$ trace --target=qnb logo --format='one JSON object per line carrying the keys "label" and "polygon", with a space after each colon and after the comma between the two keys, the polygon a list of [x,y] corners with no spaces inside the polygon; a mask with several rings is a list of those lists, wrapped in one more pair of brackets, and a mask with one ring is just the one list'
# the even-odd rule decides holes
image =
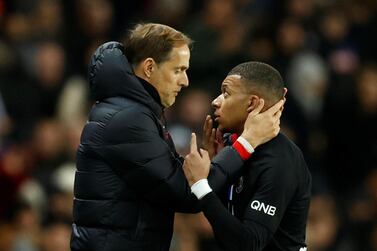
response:
{"label": "qnb logo", "polygon": [[301,247],[299,251],[307,251],[307,248],[305,247]]}
{"label": "qnb logo", "polygon": [[266,214],[273,216],[274,216],[276,211],[276,207],[266,204],[262,203],[264,202],[260,202],[257,200],[253,200],[251,204],[251,208],[258,211],[262,211]]}

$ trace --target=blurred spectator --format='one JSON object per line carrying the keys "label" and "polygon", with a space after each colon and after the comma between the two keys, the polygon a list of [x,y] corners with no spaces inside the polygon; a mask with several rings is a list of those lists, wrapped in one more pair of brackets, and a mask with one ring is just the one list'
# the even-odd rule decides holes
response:
{"label": "blurred spectator", "polygon": [[360,103],[360,109],[368,116],[376,116],[377,110],[377,63],[372,65],[366,65],[362,70],[357,81],[357,97]]}
{"label": "blurred spectator", "polygon": [[72,222],[73,193],[75,166],[74,162],[68,162],[59,166],[51,175],[52,187],[53,191],[50,192],[49,201],[49,205],[46,219],[44,220],[48,223],[57,221],[69,224]]}
{"label": "blurred spectator", "polygon": [[5,7],[4,0],[1,0],[0,3],[0,21],[1,21],[3,16],[4,16],[5,11]]}
{"label": "blurred spectator", "polygon": [[70,241],[71,230],[70,226],[62,223],[56,222],[50,224],[43,230],[42,234],[41,243],[41,247],[40,251],[69,251],[70,249],[69,243]]}
{"label": "blurred spectator", "polygon": [[287,14],[294,17],[299,19],[304,22],[308,21],[309,20],[315,15],[316,8],[316,1],[314,0],[288,0],[287,3]]}
{"label": "blurred spectator", "polygon": [[59,96],[57,107],[57,115],[62,123],[67,124],[73,123],[77,120],[83,119],[86,113],[89,108],[88,95],[88,85],[86,81],[82,77],[78,76],[75,76],[69,79],[68,79],[63,88]]}
{"label": "blurred spectator", "polygon": [[[65,70],[65,57],[63,49],[59,45],[54,42],[47,42],[38,45],[33,55],[25,55],[25,67],[27,67],[29,74],[21,69],[13,72],[4,78],[3,97],[11,119],[18,125],[26,130],[30,130],[32,125],[39,119],[43,117],[51,117],[55,115],[57,99],[62,88]],[[19,64],[14,67],[21,67]]]}
{"label": "blurred spectator", "polygon": [[73,76],[66,82],[59,96],[57,106],[57,111],[56,115],[66,134],[67,157],[68,157],[70,161],[74,161],[76,156],[76,151],[80,141],[81,132],[86,122],[86,114],[89,109],[88,86],[87,82],[80,76]]}
{"label": "blurred spectator", "polygon": [[106,37],[109,32],[111,28],[113,15],[113,10],[112,5],[109,1],[103,0],[78,0],[77,3],[77,8],[79,20],[79,24],[80,28],[84,33],[88,37],[93,38],[97,38]]}
{"label": "blurred spectator", "polygon": [[[287,104],[287,116],[290,120],[288,126],[294,133],[293,141],[301,145],[307,160],[310,161],[312,176],[316,177],[313,181],[313,189],[325,189],[327,180],[324,183],[324,171],[321,165],[327,148],[327,141],[325,132],[323,129],[323,114],[327,93],[329,77],[326,63],[315,53],[308,51],[296,54],[293,58],[287,72],[287,83],[290,102],[296,102],[299,110],[302,111],[302,118],[300,118],[300,113],[293,112]],[[299,122],[301,120],[306,122],[299,124],[300,128],[294,127],[295,122]],[[304,124],[305,129],[302,128]]]}
{"label": "blurred spectator", "polygon": [[297,53],[299,53],[306,48],[306,44],[307,40],[306,34],[302,24],[298,20],[291,18],[287,18],[282,21],[278,28],[276,36],[277,50],[277,56],[276,60],[277,68],[282,74],[283,76],[287,76],[287,68],[290,62]]}
{"label": "blurred spectator", "polygon": [[49,38],[60,38],[57,36],[65,30],[62,29],[63,21],[63,12],[61,2],[61,0],[39,0],[38,4],[36,8],[34,16],[35,20],[35,30],[38,32],[40,37],[44,39]]}
{"label": "blurred spectator", "polygon": [[244,36],[247,29],[238,16],[235,2],[230,0],[210,0],[205,2],[202,11],[193,19],[187,25],[186,32],[194,39],[195,43],[192,53],[189,72],[190,76],[191,85],[205,90],[215,97],[214,91],[224,77],[225,72],[228,72],[233,65],[237,62],[242,49]]}
{"label": "blurred spectator", "polygon": [[4,27],[5,33],[10,40],[16,44],[22,42],[22,41],[27,39],[31,36],[32,32],[31,22],[30,24],[29,19],[25,14],[19,13],[13,13],[8,16],[8,17],[5,22]]}
{"label": "blurred spectator", "polygon": [[148,7],[147,12],[147,16],[151,17],[158,22],[174,27],[178,29],[182,26],[184,21],[186,17],[186,13],[188,10],[189,0],[157,0],[151,2]]}
{"label": "blurred spectator", "polygon": [[376,224],[372,231],[370,235],[369,246],[371,247],[366,251],[373,251],[377,250],[377,226]]}
{"label": "blurred spectator", "polygon": [[347,239],[343,239],[341,228],[340,217],[337,212],[337,208],[334,199],[329,195],[322,195],[318,194],[320,195],[313,196],[309,212],[309,217],[307,225],[307,242],[308,248],[313,251],[347,251],[351,251],[355,250],[353,244],[347,241]]}
{"label": "blurred spectator", "polygon": [[39,182],[46,188],[47,192],[49,192],[54,189],[54,184],[51,176],[58,166],[66,161],[66,136],[64,133],[62,125],[55,120],[41,120],[36,124],[33,135],[32,141],[33,153],[35,158],[35,162],[36,168],[33,173],[33,177]]}
{"label": "blurred spectator", "polygon": [[16,232],[15,239],[13,240],[12,251],[38,251],[37,247],[38,245],[40,230],[40,221],[37,213],[34,208],[27,204],[20,203],[17,208],[15,208],[13,223],[14,228]]}
{"label": "blurred spectator", "polygon": [[275,50],[272,39],[268,34],[264,34],[264,32],[262,31],[256,31],[255,34],[251,34],[250,37],[250,43],[246,42],[246,46],[248,47],[248,50],[246,51],[252,60],[265,62],[268,63],[273,63],[274,58]]}
{"label": "blurred spectator", "polygon": [[112,37],[112,28],[114,16],[113,1],[101,0],[80,0],[78,1],[74,1],[73,7],[76,13],[75,18],[76,22],[71,25],[73,25],[72,29],[69,33],[71,37],[67,42],[68,47],[71,52],[69,60],[72,64],[72,70],[74,73],[87,74],[87,66],[89,62],[90,56],[99,45],[106,41],[110,40]]}
{"label": "blurred spectator", "polygon": [[12,245],[15,238],[15,232],[13,228],[12,228],[10,224],[0,224],[0,249],[4,251],[12,251]]}
{"label": "blurred spectator", "polygon": [[65,54],[61,47],[57,43],[52,42],[41,43],[38,49],[35,56],[35,61],[33,65],[35,65],[34,72],[35,76],[41,87],[46,89],[53,88],[59,85],[64,77],[65,63]]}
{"label": "blurred spectator", "polygon": [[0,144],[2,143],[2,139],[5,134],[9,133],[11,125],[11,122],[9,118],[8,117],[5,106],[0,93]]}
{"label": "blurred spectator", "polygon": [[[329,145],[327,168],[330,176],[333,189],[339,192],[343,196],[355,189],[355,187],[360,187],[365,179],[367,174],[376,167],[377,145],[377,140],[375,130],[377,123],[377,67],[374,65],[365,65],[360,71],[356,79],[353,95],[344,100],[338,100],[338,103],[332,105],[328,110],[327,124],[328,128],[327,134]],[[356,145],[358,150],[354,151]],[[349,132],[357,132],[356,134]],[[341,178],[338,174],[342,174]]]}
{"label": "blurred spectator", "polygon": [[198,143],[200,146],[202,136],[203,124],[205,119],[207,115],[211,113],[211,100],[207,93],[199,89],[189,89],[191,90],[184,91],[184,93],[178,101],[174,111],[175,115],[174,117],[169,119],[173,122],[171,126],[169,126],[169,130],[176,145],[177,151],[184,156],[188,153],[190,144],[191,134],[193,132],[197,132]]}
{"label": "blurred spectator", "polygon": [[13,143],[5,148],[3,148],[0,154],[0,192],[1,196],[0,205],[0,223],[1,219],[8,218],[11,208],[16,201],[18,192],[21,186],[31,174],[33,166],[33,158],[30,149],[24,144],[19,144]]}
{"label": "blurred spectator", "polygon": [[328,77],[327,67],[324,61],[317,55],[313,53],[301,53],[294,58],[291,64],[288,74],[289,91],[303,110],[308,121],[314,122],[321,118],[327,89]]}
{"label": "blurred spectator", "polygon": [[46,194],[43,186],[31,177],[29,177],[24,181],[20,187],[18,192],[17,201],[21,201],[26,204],[30,206],[35,212],[37,217],[42,222],[45,216],[47,204],[47,196]]}

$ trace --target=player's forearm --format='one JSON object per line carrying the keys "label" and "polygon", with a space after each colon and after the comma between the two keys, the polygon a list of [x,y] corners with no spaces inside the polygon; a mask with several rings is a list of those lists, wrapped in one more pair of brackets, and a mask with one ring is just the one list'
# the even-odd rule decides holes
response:
{"label": "player's forearm", "polygon": [[255,222],[243,223],[229,212],[224,206],[214,192],[210,192],[201,199],[200,202],[204,214],[212,226],[217,241],[225,250],[240,251],[246,250],[250,251],[251,250],[255,251],[262,250],[272,236],[271,232],[265,227]]}
{"label": "player's forearm", "polygon": [[247,141],[240,136],[233,144],[232,146],[225,147],[212,161],[211,166],[211,170],[209,174],[208,179],[212,189],[216,192],[218,192],[222,189],[224,185],[233,183],[240,176],[244,166],[244,162],[249,159],[254,150],[250,144],[246,142]]}

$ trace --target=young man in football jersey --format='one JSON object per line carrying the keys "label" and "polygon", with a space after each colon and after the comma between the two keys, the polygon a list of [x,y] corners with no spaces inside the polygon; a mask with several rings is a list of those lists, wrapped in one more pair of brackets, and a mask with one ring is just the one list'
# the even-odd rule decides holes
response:
{"label": "young man in football jersey", "polygon": [[[207,156],[198,154],[195,135],[192,136],[191,151],[185,158],[184,171],[192,191],[200,201],[204,214],[212,226],[217,242],[226,250],[260,250],[269,251],[273,250],[306,251],[305,232],[311,192],[311,176],[301,151],[294,143],[280,132],[277,137],[268,142],[257,147],[257,152],[252,148],[246,149],[243,154],[252,156],[246,161],[241,178],[234,180],[223,193],[216,194],[207,179],[210,167],[207,163]],[[222,133],[232,133],[228,140],[230,144],[244,129],[244,123],[249,111],[255,110],[261,98],[265,101],[264,110],[284,97],[286,90],[281,76],[277,70],[266,64],[258,62],[246,62],[233,68],[223,82],[221,88],[221,93],[212,103],[215,110],[215,120],[218,124],[218,130]],[[211,156],[216,152],[214,145],[219,144],[215,138],[215,130],[211,128],[212,121],[208,117],[205,132],[207,139],[207,149]]]}

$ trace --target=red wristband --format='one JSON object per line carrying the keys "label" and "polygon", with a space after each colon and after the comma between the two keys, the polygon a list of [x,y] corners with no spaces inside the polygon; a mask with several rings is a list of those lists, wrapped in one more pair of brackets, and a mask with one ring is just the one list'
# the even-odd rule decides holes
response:
{"label": "red wristband", "polygon": [[236,151],[240,154],[241,158],[245,161],[251,156],[251,152],[250,154],[245,148],[239,141],[235,141],[232,146],[234,147]]}
{"label": "red wristband", "polygon": [[232,136],[230,137],[231,139],[231,143],[237,142],[236,141],[239,136],[235,133],[234,133],[230,135]]}

